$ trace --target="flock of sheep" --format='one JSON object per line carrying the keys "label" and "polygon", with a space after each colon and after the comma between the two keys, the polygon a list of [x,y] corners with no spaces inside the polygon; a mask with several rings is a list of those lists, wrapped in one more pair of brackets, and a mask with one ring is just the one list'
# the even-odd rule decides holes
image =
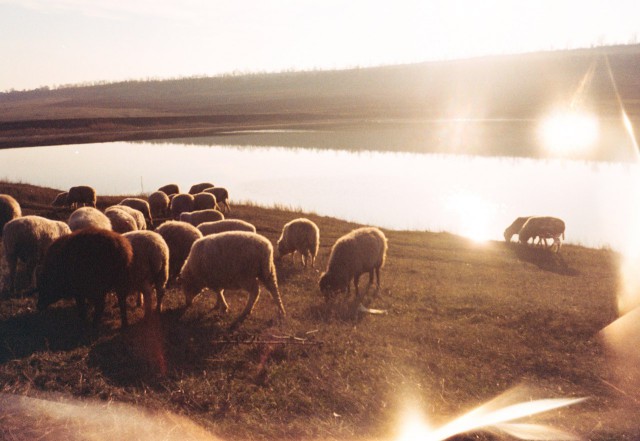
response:
{"label": "flock of sheep", "polygon": [[[104,310],[106,295],[114,291],[118,300],[122,326],[127,327],[126,298],[132,295],[145,307],[145,315],[154,312],[152,304],[155,296],[155,311],[160,312],[166,285],[170,280],[181,284],[187,308],[204,288],[208,288],[216,294],[216,309],[227,313],[228,306],[223,293],[225,289],[242,289],[249,293],[247,305],[230,326],[235,329],[251,312],[259,296],[259,281],[270,293],[276,306],[278,319],[286,315],[279,288],[274,260],[274,248],[268,239],[257,233],[254,225],[239,219],[225,219],[224,212],[231,212],[227,190],[209,183],[193,185],[188,193],[181,193],[175,184],[163,186],[147,198],[127,198],[103,211],[96,209],[96,191],[88,186],[78,186],[58,195],[51,204],[56,207],[69,207],[73,210],[66,223],[34,215],[22,216],[20,204],[10,195],[0,195],[0,226],[4,255],[10,273],[2,291],[15,295],[17,263],[22,260],[30,277],[36,279],[29,294],[37,293],[40,312],[62,298],[74,298],[80,315],[85,320],[88,303],[94,307],[93,324],[98,325]],[[387,239],[377,227],[358,228],[338,239],[332,249],[326,271],[320,276],[319,285],[329,306],[340,292],[348,292],[352,281],[356,292],[356,306],[363,300],[357,281],[362,274],[369,273],[369,287],[376,276],[376,286],[380,286],[380,270],[386,258]],[[298,252],[304,265],[314,267],[321,235],[316,224],[305,218],[297,218],[284,225],[276,249],[275,258]]]}

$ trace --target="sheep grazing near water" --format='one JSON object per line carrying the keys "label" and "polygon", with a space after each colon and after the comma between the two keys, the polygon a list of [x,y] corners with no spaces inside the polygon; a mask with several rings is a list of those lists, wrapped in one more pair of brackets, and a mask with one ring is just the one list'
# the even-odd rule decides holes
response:
{"label": "sheep grazing near water", "polygon": [[55,302],[63,298],[75,298],[81,320],[86,318],[86,302],[93,304],[95,310],[93,324],[97,327],[103,312],[107,293],[115,291],[119,304],[122,327],[127,327],[126,298],[131,291],[130,277],[133,258],[133,252],[129,241],[119,234],[108,230],[91,228],[87,228],[59,238],[51,244],[46,254],[42,268],[37,280],[38,310],[42,311]]}
{"label": "sheep grazing near water", "polygon": [[230,231],[243,231],[255,233],[256,229],[254,225],[245,221],[238,219],[225,219],[217,221],[200,223],[197,227],[204,236]]}
{"label": "sheep grazing near water", "polygon": [[151,214],[151,210],[149,204],[146,200],[138,198],[126,198],[121,201],[118,205],[127,206],[134,209],[140,211],[143,215],[148,225],[151,226],[153,225],[153,219]]}
{"label": "sheep grazing near water", "polygon": [[169,274],[169,248],[162,236],[156,232],[148,231],[132,231],[122,235],[130,242],[133,252],[133,258],[131,276],[131,288],[136,292],[143,294],[145,309],[145,316],[152,311],[152,297],[154,289],[156,293],[156,310],[160,313],[162,299],[164,295],[165,286],[168,280]]}
{"label": "sheep grazing near water", "polygon": [[201,192],[203,193],[198,193],[194,195],[194,202],[193,211],[199,210],[210,209],[218,209],[217,201],[215,196],[211,193],[205,192]]}
{"label": "sheep grazing near water", "polygon": [[168,184],[158,188],[158,191],[160,191],[164,193],[168,196],[173,195],[171,194],[176,194],[180,193],[179,186],[176,184]]}
{"label": "sheep grazing near water", "polygon": [[60,237],[72,233],[69,227],[65,222],[50,220],[43,217],[30,215],[14,219],[5,225],[3,231],[3,247],[5,259],[9,268],[9,281],[8,292],[14,295],[17,264],[18,260],[23,261],[27,268],[27,274],[32,275],[36,265],[42,261],[47,250],[53,241]]}
{"label": "sheep grazing near water", "polygon": [[299,218],[291,221],[284,225],[281,235],[277,242],[278,259],[288,254],[292,253],[292,258],[295,265],[295,253],[298,252],[301,256],[302,263],[306,268],[309,258],[313,269],[319,246],[319,229],[315,223],[308,219],[304,218]]}
{"label": "sheep grazing near water", "polygon": [[557,252],[559,252],[564,238],[565,228],[565,224],[563,220],[554,217],[538,216],[535,216],[528,218],[518,233],[519,237],[519,242],[522,244],[527,243],[529,239],[537,237],[541,244],[543,240],[546,247],[548,238],[553,240],[551,250],[555,247]]}
{"label": "sheep grazing near water", "polygon": [[134,218],[138,231],[139,230],[143,230],[147,229],[147,224],[145,220],[144,216],[142,212],[136,209],[123,205],[114,205],[105,209],[105,214],[112,210],[119,210],[124,211]]}
{"label": "sheep grazing near water", "polygon": [[203,190],[205,192],[213,194],[216,198],[218,204],[224,212],[228,211],[229,212],[231,211],[229,203],[229,195],[227,189],[223,187],[211,187]]}
{"label": "sheep grazing near water", "polygon": [[514,221],[510,226],[506,228],[503,234],[506,242],[510,242],[513,236],[514,235],[519,233],[519,232],[526,222],[532,216],[528,216],[524,217],[517,217]]}
{"label": "sheep grazing near water", "polygon": [[195,241],[203,237],[202,233],[194,226],[185,222],[175,221],[168,221],[157,227],[155,231],[162,236],[169,248],[169,280],[175,279],[188,256],[192,245]]}
{"label": "sheep grazing near water", "polygon": [[193,211],[194,201],[193,195],[189,194],[182,193],[174,196],[171,200],[170,204],[170,208],[171,214],[174,219],[179,219],[181,213],[185,212],[189,212]]}
{"label": "sheep grazing near water", "polygon": [[227,313],[228,307],[223,293],[224,289],[242,289],[249,292],[249,298],[243,311],[231,325],[232,329],[242,322],[251,312],[259,297],[259,279],[263,283],[272,296],[277,308],[278,316],[283,319],[286,314],[278,288],[276,272],[273,260],[273,248],[269,240],[258,234],[245,232],[233,231],[208,236],[198,240],[193,245],[188,258],[181,270],[180,277],[185,296],[187,306],[190,306],[194,298],[205,288],[209,288],[216,293],[217,299],[215,308]]}
{"label": "sheep grazing near water", "polygon": [[195,194],[203,192],[206,189],[210,188],[215,187],[213,183],[204,182],[206,183],[201,183],[192,185],[189,191],[189,194],[195,195]]}
{"label": "sheep grazing near water", "polygon": [[67,222],[72,232],[80,229],[92,227],[110,230],[112,229],[111,222],[107,216],[97,209],[92,207],[81,207],[72,212]]}
{"label": "sheep grazing near water", "polygon": [[170,200],[168,196],[164,192],[160,191],[155,192],[150,194],[148,198],[149,207],[153,218],[163,218],[169,216],[169,208]]}
{"label": "sheep grazing near water", "polygon": [[76,186],[70,188],[68,192],[66,204],[67,205],[74,209],[80,206],[85,206],[96,207],[96,203],[97,199],[95,189],[89,186]]}
{"label": "sheep grazing near water", "polygon": [[12,220],[18,218],[22,215],[21,208],[19,204],[12,196],[4,194],[0,194],[0,236],[2,236],[2,232],[5,225]]}
{"label": "sheep grazing near water", "polygon": [[358,286],[360,274],[369,273],[369,281],[368,290],[372,283],[375,271],[377,288],[381,287],[379,272],[385,261],[387,249],[387,240],[382,231],[373,227],[362,227],[354,230],[338,239],[332,247],[326,272],[322,274],[318,284],[327,302],[333,301],[337,292],[348,292],[352,280],[355,287],[355,306],[362,302]]}
{"label": "sheep grazing near water", "polygon": [[135,218],[129,213],[125,209],[119,208],[124,206],[113,206],[106,209],[104,214],[108,217],[111,222],[112,230],[118,233],[124,233],[138,230],[138,225]]}
{"label": "sheep grazing near water", "polygon": [[52,207],[64,207],[68,206],[68,192],[61,192],[56,195],[55,199],[51,202]]}
{"label": "sheep grazing near water", "polygon": [[189,212],[185,212],[180,214],[180,221],[186,222],[191,224],[197,226],[202,223],[207,222],[211,222],[225,219],[224,216],[220,211],[213,209],[207,209],[205,210],[201,210]]}

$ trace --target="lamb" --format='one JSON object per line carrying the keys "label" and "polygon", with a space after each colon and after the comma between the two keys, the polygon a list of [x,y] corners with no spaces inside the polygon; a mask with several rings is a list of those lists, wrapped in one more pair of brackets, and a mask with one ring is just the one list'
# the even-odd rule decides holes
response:
{"label": "lamb", "polygon": [[92,228],[86,228],[61,237],[52,243],[46,254],[42,268],[37,279],[38,310],[42,311],[55,302],[63,298],[75,298],[81,320],[86,318],[86,302],[93,304],[95,309],[93,325],[97,327],[103,312],[107,293],[115,291],[119,304],[122,327],[127,327],[126,298],[131,291],[130,281],[133,258],[133,252],[129,241],[119,234],[108,230]]}
{"label": "lamb", "polygon": [[215,308],[227,313],[228,307],[223,293],[224,289],[242,289],[249,292],[249,298],[243,311],[229,327],[234,330],[251,312],[259,296],[259,279],[263,283],[272,296],[277,308],[278,317],[284,318],[286,314],[278,288],[275,266],[273,262],[273,248],[268,239],[255,233],[232,231],[204,237],[194,243],[188,258],[181,270],[180,277],[185,296],[187,307],[191,305],[194,298],[206,287],[216,292],[217,300]]}
{"label": "lamb", "polygon": [[504,234],[504,238],[506,242],[510,242],[513,236],[519,232],[526,222],[531,216],[525,217],[517,217],[514,221],[510,226],[505,229]]}
{"label": "lamb", "polygon": [[17,264],[19,259],[26,264],[28,274],[32,276],[34,269],[43,260],[45,253],[53,241],[60,237],[72,233],[69,227],[65,222],[51,220],[38,216],[29,215],[11,220],[3,228],[3,245],[5,260],[8,264],[9,270],[9,283],[8,292],[14,295]]}
{"label": "lamb", "polygon": [[279,259],[288,254],[292,253],[292,260],[296,251],[300,254],[302,262],[305,268],[309,259],[311,260],[311,267],[313,268],[318,251],[319,243],[319,229],[315,223],[308,219],[304,218],[299,218],[291,221],[284,225],[281,235],[277,242],[277,258]]}
{"label": "lamb", "polygon": [[153,220],[149,204],[146,200],[138,198],[126,198],[121,201],[118,205],[128,206],[141,212],[143,215],[148,225],[153,226]]}
{"label": "lamb", "polygon": [[336,293],[343,291],[348,291],[352,279],[355,287],[355,305],[361,304],[362,299],[358,288],[359,278],[361,274],[369,272],[369,281],[368,290],[372,283],[375,271],[378,290],[380,286],[379,270],[385,263],[387,248],[387,240],[382,231],[374,227],[363,227],[354,230],[338,239],[332,247],[327,269],[320,277],[319,285],[327,303],[331,302],[335,297]]}
{"label": "lamb", "polygon": [[169,248],[169,280],[175,279],[188,256],[192,245],[195,241],[203,237],[202,233],[194,226],[185,222],[175,221],[168,221],[157,227],[155,231],[162,236]]}
{"label": "lamb", "polygon": [[[104,214],[108,217],[110,221],[112,226],[112,230],[119,233],[124,233],[138,230],[138,225],[135,218],[129,213],[125,210],[118,207],[125,207],[123,206],[116,206],[109,207]],[[143,216],[140,214],[141,218]]]}
{"label": "lamb", "polygon": [[153,218],[163,218],[168,216],[169,212],[169,208],[170,200],[168,196],[164,192],[160,191],[155,192],[150,194],[148,198],[149,207]]}
{"label": "lamb", "polygon": [[67,222],[72,232],[84,228],[92,227],[110,230],[112,229],[111,222],[107,216],[97,209],[92,207],[82,207],[75,210],[70,216]]}
{"label": "lamb", "polygon": [[179,219],[180,214],[184,212],[189,212],[193,211],[194,199],[193,195],[181,193],[174,196],[171,200],[170,204],[170,208],[171,214],[174,219]]}
{"label": "lamb", "polygon": [[144,300],[145,310],[145,316],[151,312],[152,308],[152,295],[154,287],[156,294],[156,311],[161,312],[161,304],[169,274],[169,248],[165,241],[160,234],[150,231],[132,231],[122,235],[130,242],[133,252],[133,258],[131,276],[131,287],[136,292],[142,292]]}
{"label": "lamb", "polygon": [[112,210],[120,210],[124,211],[134,218],[137,228],[137,230],[143,230],[147,229],[147,225],[143,214],[139,210],[123,205],[114,205],[105,209],[105,214]]}
{"label": "lamb", "polygon": [[204,189],[215,187],[213,183],[203,182],[205,183],[201,183],[192,185],[189,191],[189,194],[195,195],[195,194],[203,192]]}
{"label": "lamb", "polygon": [[200,223],[197,227],[204,236],[216,234],[228,231],[243,231],[255,233],[256,231],[255,226],[245,221],[237,219],[226,219],[217,221]]}
{"label": "lamb", "polygon": [[527,243],[528,239],[538,237],[541,243],[543,239],[546,247],[546,239],[554,239],[550,249],[552,249],[557,246],[556,252],[559,252],[562,245],[562,241],[565,236],[565,222],[558,218],[543,216],[533,216],[528,219],[519,231],[519,242],[522,244]]}
{"label": "lamb", "polygon": [[164,192],[165,194],[169,196],[173,194],[176,194],[180,193],[179,186],[176,184],[168,184],[158,188],[158,191]]}
{"label": "lamb", "polygon": [[66,204],[67,205],[74,209],[80,206],[89,206],[95,208],[97,198],[95,189],[89,186],[76,186],[70,188],[68,192]]}
{"label": "lamb", "polygon": [[220,211],[213,209],[207,209],[205,210],[201,210],[189,212],[185,212],[180,214],[180,221],[186,222],[191,224],[197,226],[202,223],[207,222],[211,222],[225,219],[224,216]]}
{"label": "lamb", "polygon": [[55,199],[51,202],[52,207],[67,207],[68,205],[68,192],[61,192],[56,195]]}
{"label": "lamb", "polygon": [[19,204],[12,196],[4,194],[0,194],[0,237],[2,236],[2,232],[5,225],[12,220],[18,218],[22,215],[21,208]]}
{"label": "lamb", "polygon": [[193,210],[216,209],[218,209],[217,201],[215,196],[211,193],[206,192],[202,192],[194,195],[194,203]]}
{"label": "lamb", "polygon": [[221,211],[231,211],[229,203],[229,195],[227,189],[223,187],[211,187],[203,190],[203,192],[207,192],[213,194],[216,198],[218,204],[222,206],[223,210]]}

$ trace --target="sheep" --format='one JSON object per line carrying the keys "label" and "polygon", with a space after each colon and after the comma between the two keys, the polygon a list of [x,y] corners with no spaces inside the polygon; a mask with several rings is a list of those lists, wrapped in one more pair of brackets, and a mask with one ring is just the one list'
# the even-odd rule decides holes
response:
{"label": "sheep", "polygon": [[268,239],[255,233],[232,231],[204,237],[195,242],[180,274],[187,307],[191,305],[195,297],[205,288],[209,288],[215,292],[217,297],[215,309],[227,312],[228,307],[223,293],[224,289],[242,289],[249,292],[249,298],[243,311],[231,324],[230,329],[234,329],[250,314],[259,296],[259,279],[264,284],[275,302],[279,318],[284,318],[286,314],[278,288],[275,266],[273,260],[273,248]]}
{"label": "sheep", "polygon": [[31,277],[36,266],[43,260],[45,253],[52,242],[60,237],[72,233],[69,227],[65,222],[51,220],[38,216],[30,215],[14,219],[5,225],[3,231],[3,247],[5,259],[9,268],[9,283],[8,292],[14,295],[17,263],[19,259],[26,264],[27,274]]}
{"label": "sheep", "polygon": [[18,218],[22,215],[21,208],[18,202],[12,196],[4,194],[0,194],[0,236],[2,236],[2,232],[5,225],[12,220]]}
{"label": "sheep", "polygon": [[224,215],[219,211],[214,209],[207,209],[205,210],[201,210],[189,212],[185,212],[180,214],[180,221],[186,222],[191,224],[197,226],[202,223],[216,221],[224,219]]}
{"label": "sheep", "polygon": [[540,244],[544,241],[546,247],[547,243],[546,239],[554,239],[551,248],[552,249],[557,246],[556,252],[559,252],[562,245],[562,241],[565,236],[565,224],[563,220],[554,217],[540,216],[533,216],[528,219],[519,231],[519,242],[522,244],[526,243],[531,238],[539,238]]}
{"label": "sheep", "polygon": [[167,244],[161,235],[152,231],[132,231],[122,235],[130,242],[133,252],[133,258],[131,276],[131,288],[136,292],[142,292],[144,300],[145,310],[145,316],[151,312],[152,298],[153,289],[155,288],[156,294],[156,311],[161,312],[161,304],[164,294],[165,287],[169,276],[169,249]]}
{"label": "sheep", "polygon": [[195,241],[203,237],[202,233],[194,226],[185,222],[175,221],[167,221],[154,230],[162,236],[169,248],[169,280],[173,280],[178,274],[188,255],[192,245]]}
{"label": "sheep", "polygon": [[120,210],[124,211],[133,217],[136,223],[137,230],[143,230],[147,229],[147,225],[143,214],[139,210],[123,205],[114,205],[105,209],[105,214],[112,210]]}
{"label": "sheep", "polygon": [[228,231],[237,231],[256,232],[256,227],[253,225],[245,221],[237,219],[226,219],[217,221],[200,223],[197,227],[204,236],[216,234]]}
{"label": "sheep", "polygon": [[70,188],[68,192],[66,205],[70,206],[70,207],[75,209],[79,206],[89,206],[95,208],[97,198],[95,189],[89,186],[76,186]]}
{"label": "sheep", "polygon": [[308,219],[304,218],[299,218],[291,221],[284,225],[281,235],[277,242],[278,259],[292,252],[292,260],[296,251],[300,254],[302,262],[305,268],[309,259],[311,260],[311,266],[313,269],[319,245],[319,229],[315,223]]}
{"label": "sheep", "polygon": [[204,182],[206,183],[201,183],[192,185],[189,191],[189,194],[195,195],[195,194],[199,193],[208,188],[216,187],[212,183]]}
{"label": "sheep", "polygon": [[123,206],[116,206],[109,207],[104,214],[108,217],[110,221],[112,226],[112,230],[119,233],[124,233],[138,230],[138,225],[135,218],[131,214],[119,207],[125,207]]}
{"label": "sheep", "polygon": [[216,209],[218,209],[217,201],[215,196],[211,193],[206,192],[202,192],[194,195],[194,203],[193,210]]}
{"label": "sheep", "polygon": [[188,212],[193,211],[194,198],[193,195],[181,193],[176,195],[171,199],[170,206],[171,215],[175,220],[179,219],[180,214],[184,212]]}
{"label": "sheep", "polygon": [[319,287],[324,296],[327,303],[332,301],[338,291],[348,291],[352,279],[355,287],[355,306],[362,302],[358,286],[360,274],[369,272],[369,281],[368,290],[373,281],[374,271],[376,276],[377,287],[379,290],[380,284],[379,271],[385,262],[387,247],[387,240],[382,231],[374,227],[363,227],[354,230],[338,239],[332,247],[326,272],[321,275],[319,282]]}
{"label": "sheep", "polygon": [[61,192],[56,195],[55,199],[51,202],[52,207],[67,207],[68,205],[68,192]]}
{"label": "sheep", "polygon": [[168,196],[164,192],[160,191],[155,192],[150,194],[148,198],[149,208],[150,206],[151,215],[155,218],[160,218],[167,217],[169,213],[169,208],[170,200]]}
{"label": "sheep", "polygon": [[526,222],[531,216],[525,217],[517,217],[514,221],[510,226],[506,228],[503,234],[506,242],[510,242],[513,236],[518,233]]}
{"label": "sheep", "polygon": [[158,188],[158,191],[161,191],[165,193],[165,194],[169,196],[173,194],[177,194],[180,193],[179,186],[176,184],[168,184]]}
{"label": "sheep", "polygon": [[118,299],[122,328],[127,327],[126,298],[131,291],[131,271],[133,259],[133,252],[129,241],[119,234],[108,230],[93,228],[86,228],[61,237],[53,242],[46,253],[44,262],[37,278],[38,310],[43,311],[51,304],[63,298],[75,298],[81,320],[86,318],[86,302],[93,304],[95,310],[92,324],[97,327],[103,312],[107,293],[115,291]]}
{"label": "sheep", "polygon": [[229,203],[229,195],[227,189],[223,187],[212,187],[202,190],[205,192],[213,194],[216,198],[218,204],[222,206],[222,211],[226,211],[230,212],[231,211]]}
{"label": "sheep", "polygon": [[153,226],[153,220],[149,204],[146,200],[138,198],[126,198],[121,201],[118,205],[128,206],[139,211],[143,214],[146,221],[148,225]]}
{"label": "sheep", "polygon": [[97,209],[92,207],[81,207],[72,212],[67,222],[72,232],[84,228],[92,227],[110,230],[112,229],[111,222],[107,216]]}

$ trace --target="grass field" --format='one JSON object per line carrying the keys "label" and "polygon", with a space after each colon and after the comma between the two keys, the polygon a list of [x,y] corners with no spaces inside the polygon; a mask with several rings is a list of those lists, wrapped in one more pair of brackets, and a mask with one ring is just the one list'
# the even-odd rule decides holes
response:
{"label": "grass field", "polygon": [[[73,303],[61,303],[38,315],[33,298],[4,298],[0,300],[0,405],[0,439],[74,439],[78,432],[96,439],[125,439],[115,428],[135,426],[127,439],[153,439],[153,429],[141,424],[146,414],[167,440],[176,433],[206,440],[205,431],[227,440],[318,439],[397,439],[403,412],[409,406],[437,426],[521,384],[519,399],[589,397],[585,402],[543,414],[538,420],[568,430],[592,440],[637,439],[640,435],[638,391],[621,388],[615,376],[614,360],[608,357],[599,331],[617,318],[616,297],[619,290],[618,255],[610,251],[564,245],[560,255],[499,242],[477,243],[447,233],[386,231],[390,246],[380,292],[367,296],[367,306],[388,312],[382,315],[361,314],[354,320],[343,305],[327,315],[317,284],[319,269],[303,269],[286,258],[277,264],[279,283],[288,317],[283,324],[275,322],[275,306],[264,292],[254,312],[234,334],[224,329],[243,307],[247,293],[229,292],[230,316],[220,316],[212,310],[213,296],[202,294],[186,312],[180,289],[172,286],[165,298],[165,311],[158,317],[143,320],[141,310],[130,306],[130,328],[121,332],[115,299],[111,299],[102,324],[98,330],[78,321]],[[274,244],[284,223],[303,214],[318,224],[322,233],[318,267],[325,264],[333,241],[357,226],[337,219],[273,208],[233,206],[232,216],[252,222]],[[11,194],[28,207],[24,212],[62,218],[68,215],[45,208],[57,191],[21,184],[1,183],[0,192]],[[19,400],[17,396],[55,400],[57,412]],[[460,439],[497,439],[497,434],[476,432]],[[99,197],[101,208],[120,198]],[[96,415],[107,416],[107,428]]]}

